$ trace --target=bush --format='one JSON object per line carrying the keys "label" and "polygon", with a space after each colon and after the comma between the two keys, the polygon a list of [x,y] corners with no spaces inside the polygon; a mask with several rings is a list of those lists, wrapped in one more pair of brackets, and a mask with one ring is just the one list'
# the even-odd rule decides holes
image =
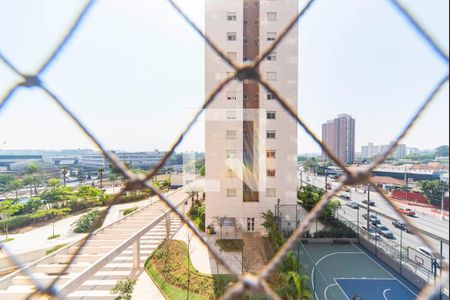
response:
{"label": "bush", "polygon": [[220,239],[215,242],[220,246],[220,247],[223,251],[228,252],[232,252],[241,251],[242,249],[243,244],[243,240],[239,239]]}
{"label": "bush", "polygon": [[200,203],[195,203],[197,204],[192,205],[187,215],[191,219],[193,223],[195,223],[200,230],[204,232],[205,230],[205,205]]}
{"label": "bush", "polygon": [[[127,203],[135,202],[139,201],[144,200],[152,196],[154,196],[153,195],[152,191],[146,191],[136,193],[122,196],[119,198],[117,203],[122,203],[120,204]],[[114,197],[114,195],[106,195],[105,200],[104,198],[104,203],[107,202],[111,201]]]}
{"label": "bush", "polygon": [[14,216],[8,219],[7,221],[3,220],[0,221],[0,229],[3,233],[4,232],[6,227],[6,222],[7,224],[8,230],[13,230],[22,227],[30,225],[36,221],[32,218],[32,214],[25,214],[27,215],[22,215]]}
{"label": "bush", "polygon": [[111,294],[116,295],[115,300],[131,300],[133,291],[136,284],[137,280],[133,278],[126,278],[128,279],[122,281],[118,281],[114,287],[111,291]]}
{"label": "bush", "polygon": [[[96,229],[96,228],[92,228],[93,226],[99,218],[100,216],[100,211],[97,209],[95,209],[82,216],[73,224],[74,226],[73,231],[76,233],[86,233],[90,231],[92,229]],[[102,222],[98,222],[96,227],[100,227]]]}
{"label": "bush", "polygon": [[129,208],[124,210],[123,211],[123,215],[126,216],[132,213],[138,209],[139,208]]}

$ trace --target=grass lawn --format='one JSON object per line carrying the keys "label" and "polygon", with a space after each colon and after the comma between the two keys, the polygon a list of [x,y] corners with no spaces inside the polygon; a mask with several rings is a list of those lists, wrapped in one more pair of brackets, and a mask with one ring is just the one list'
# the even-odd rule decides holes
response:
{"label": "grass lawn", "polygon": [[[199,273],[191,263],[188,267],[187,244],[181,241],[169,240],[161,244],[148,259],[145,265],[146,269],[153,279],[169,300],[187,299],[188,289],[190,290],[189,299],[199,300],[218,299],[225,291],[229,284],[233,279],[233,275],[210,275]],[[190,282],[188,279],[190,274]]]}
{"label": "grass lawn", "polygon": [[235,252],[240,251],[242,250],[243,240],[239,239],[220,239],[215,242],[220,246],[220,247],[223,251],[230,252]]}
{"label": "grass lawn", "polygon": [[46,239],[50,240],[55,239],[61,237],[61,235],[57,234],[50,236]]}
{"label": "grass lawn", "polygon": [[0,241],[3,243],[9,242],[14,240],[16,238],[9,238],[4,240]]}
{"label": "grass lawn", "polygon": [[46,255],[48,255],[54,252],[55,252],[60,249],[66,246],[68,244],[66,243],[62,244],[57,245],[50,249],[46,251]]}

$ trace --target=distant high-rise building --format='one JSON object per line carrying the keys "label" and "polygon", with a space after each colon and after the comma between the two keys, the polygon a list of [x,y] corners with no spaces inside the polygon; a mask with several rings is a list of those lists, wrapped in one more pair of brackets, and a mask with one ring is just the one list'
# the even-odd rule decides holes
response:
{"label": "distant high-rise building", "polygon": [[[248,80],[242,82],[236,79],[222,90],[206,112],[205,132],[206,198],[206,225],[215,224],[220,229],[241,227],[245,231],[251,232],[261,230],[262,213],[273,210],[276,203],[296,205],[297,173],[297,124],[279,104],[273,95],[255,82]],[[227,55],[239,64],[246,63],[259,57],[279,36],[284,26],[298,10],[298,1],[286,0],[206,0],[206,32]],[[296,110],[298,99],[298,30],[296,25],[282,43],[260,65],[260,75],[271,84],[290,101],[289,105]],[[232,70],[208,45],[206,51],[206,95],[209,95]]]}
{"label": "distant high-rise building", "polygon": [[[391,141],[391,144],[385,145],[375,145],[372,143],[370,143],[366,146],[362,146],[361,149],[361,157],[365,159],[368,158],[372,158],[378,155],[387,151],[392,143]],[[408,149],[405,144],[399,144],[394,150],[390,156],[390,157],[398,160],[399,159],[403,159],[408,153],[407,149]]]}
{"label": "distant high-rise building", "polygon": [[[340,161],[349,164],[353,164],[355,157],[355,119],[352,118],[352,116],[345,114],[340,114],[336,119],[328,121],[328,122],[322,125],[322,141]],[[329,158],[324,152],[322,157],[326,160],[329,160]]]}

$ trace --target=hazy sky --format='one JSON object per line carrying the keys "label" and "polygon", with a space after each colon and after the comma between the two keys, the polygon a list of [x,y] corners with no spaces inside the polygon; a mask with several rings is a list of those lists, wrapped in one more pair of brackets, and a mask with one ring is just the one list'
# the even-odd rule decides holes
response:
{"label": "hazy sky", "polygon": [[[173,10],[166,0],[100,0],[95,5],[68,46],[42,77],[48,85],[80,118],[109,149],[137,150],[158,148],[166,150],[204,100],[204,43]],[[448,66],[433,53],[386,0],[317,0],[300,24],[299,112],[316,133],[320,135],[321,123],[341,113],[350,113],[357,119],[357,149],[370,141],[381,144],[387,143],[397,135],[432,88],[448,70]],[[51,51],[85,1],[37,0],[0,0],[0,51],[25,72],[32,73]],[[87,148],[94,147],[65,115],[38,89],[20,90],[0,115],[0,149],[32,148],[37,149]],[[415,128],[406,141],[411,146],[430,148],[449,143],[448,85]],[[448,50],[449,2],[441,0],[407,0],[408,5],[444,47]],[[203,150],[203,124],[201,120],[192,132],[186,137],[180,150]],[[202,0],[178,0],[184,9],[203,27],[204,12]],[[0,62],[0,95],[18,78]],[[299,152],[315,152],[319,149],[302,131],[299,135]]]}

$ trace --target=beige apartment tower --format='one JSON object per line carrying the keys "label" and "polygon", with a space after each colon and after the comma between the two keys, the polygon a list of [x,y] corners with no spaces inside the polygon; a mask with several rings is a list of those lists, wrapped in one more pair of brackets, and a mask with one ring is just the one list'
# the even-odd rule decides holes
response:
{"label": "beige apartment tower", "polygon": [[[217,97],[206,113],[205,118],[206,182],[205,186],[206,200],[206,225],[215,224],[215,227],[232,228],[247,232],[260,231],[262,220],[262,213],[275,209],[277,203],[295,205],[297,184],[297,123],[282,108],[272,95],[256,82],[234,80]],[[275,40],[292,17],[296,15],[298,10],[298,1],[288,0],[206,0],[206,34],[231,58],[241,64],[247,63],[255,59]],[[290,106],[297,111],[298,87],[298,31],[295,27],[275,51],[269,55],[260,66],[260,74],[288,99]],[[214,89],[232,70],[212,49],[206,46],[206,97],[210,94]],[[293,206],[292,212],[294,220],[296,211]]]}

